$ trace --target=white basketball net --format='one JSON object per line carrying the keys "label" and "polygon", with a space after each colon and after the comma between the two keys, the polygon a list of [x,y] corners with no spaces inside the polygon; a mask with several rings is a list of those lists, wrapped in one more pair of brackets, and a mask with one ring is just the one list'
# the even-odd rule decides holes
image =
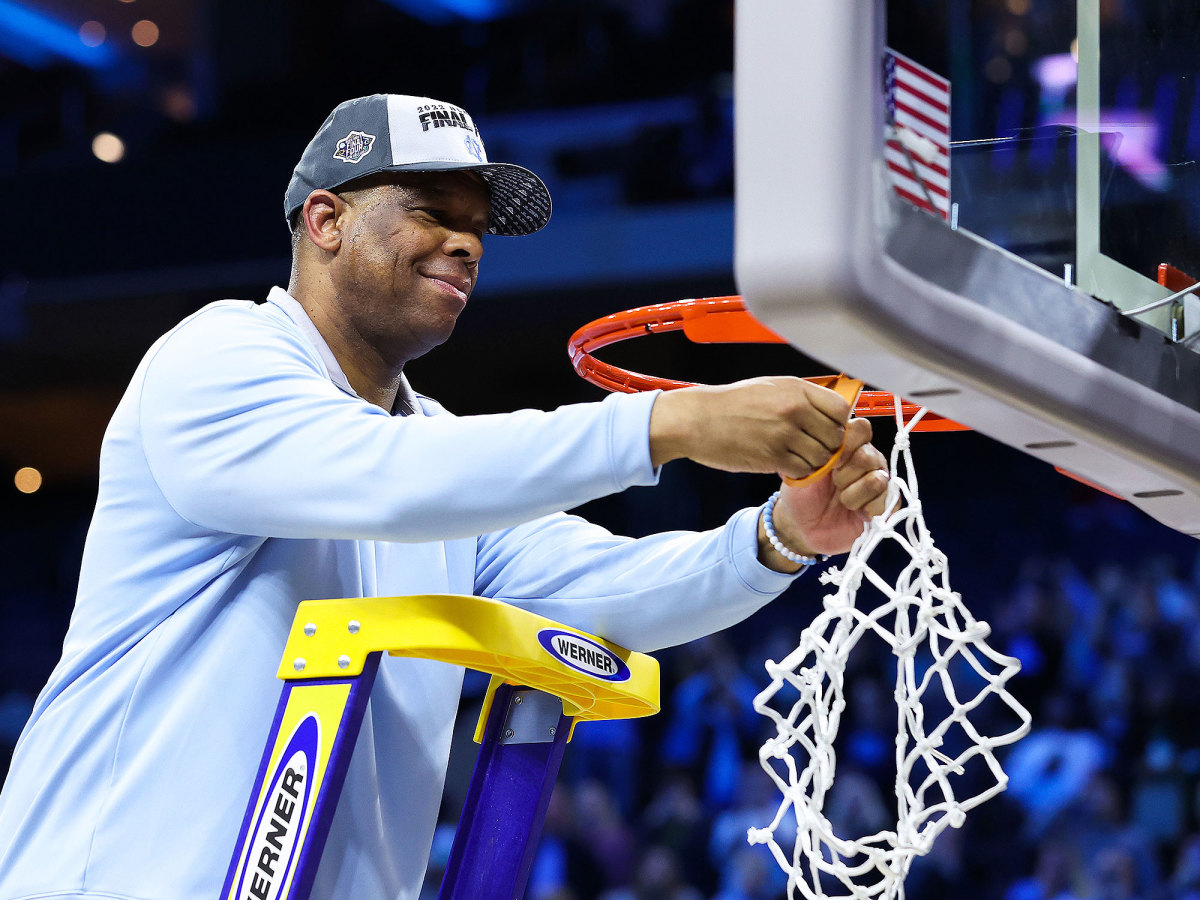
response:
{"label": "white basketball net", "polygon": [[[1005,789],[1008,781],[993,751],[1026,735],[1031,716],[1004,688],[1020,662],[993,650],[986,642],[990,626],[973,618],[949,585],[946,556],[935,547],[923,517],[909,445],[910,433],[920,414],[905,425],[901,422],[891,456],[891,484],[885,513],[873,519],[851,550],[843,567],[825,572],[821,581],[837,586],[837,593],[825,596],[823,612],[803,631],[799,646],[781,662],[765,662],[772,684],[755,698],[754,709],[773,720],[777,731],[760,749],[760,762],[784,796],[771,824],[748,831],[750,844],[766,843],[788,878],[788,898],[903,898],[903,881],[915,856],[926,854],[945,826],[961,827],[966,812]],[[836,771],[835,741],[845,704],[845,674],[849,654],[868,631],[887,642],[896,658],[896,700],[899,708],[896,753],[897,828],[853,839],[838,836],[823,811]],[[981,734],[969,717],[989,698],[1010,708],[1019,724],[1011,732],[991,737]],[[885,542],[894,542],[912,559],[890,584],[869,566],[870,556]],[[974,759],[986,764],[984,789],[963,797],[965,766]],[[884,601],[869,611],[856,606],[856,596],[864,580],[881,594]],[[942,721],[928,723],[923,699],[951,709]],[[789,812],[793,810],[798,828],[794,849],[785,850],[776,839],[787,840]],[[945,738],[963,750],[943,751]],[[959,668],[957,688],[951,678],[950,665]]]}

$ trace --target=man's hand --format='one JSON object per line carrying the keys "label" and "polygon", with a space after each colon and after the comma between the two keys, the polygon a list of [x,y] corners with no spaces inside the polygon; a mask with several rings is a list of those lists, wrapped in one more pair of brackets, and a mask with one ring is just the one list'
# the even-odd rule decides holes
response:
{"label": "man's hand", "polygon": [[[773,473],[799,480],[824,465],[844,442],[845,448],[836,466],[821,480],[801,488],[784,484],[772,518],[778,536],[786,547],[804,555],[841,553],[849,549],[869,518],[884,511],[888,484],[887,461],[870,443],[872,429],[867,419],[850,420],[851,406],[833,391],[796,377],[755,378],[722,387],[696,387],[663,393],[655,402],[650,421],[651,460],[655,466],[683,456],[710,467],[734,472]],[[760,560],[783,572],[799,568],[772,550],[760,521],[759,530]]]}
{"label": "man's hand", "polygon": [[850,411],[849,403],[835,393],[798,377],[755,378],[719,387],[700,386],[662,393],[655,402],[650,421],[650,446],[652,463],[657,466],[676,458],[689,458],[705,466],[726,471],[773,474],[800,479],[818,470],[843,443]]}
{"label": "man's hand", "polygon": [[[869,443],[873,431],[867,419],[856,419],[849,422],[845,448],[837,464],[825,478],[803,487],[783,485],[773,513],[773,522],[777,536],[786,547],[803,555],[830,555],[847,551],[862,531],[870,518],[885,511],[889,479],[887,462],[879,450]],[[783,571],[795,571],[798,567],[775,553],[766,537],[765,528],[760,521],[759,530],[760,560],[771,567]]]}

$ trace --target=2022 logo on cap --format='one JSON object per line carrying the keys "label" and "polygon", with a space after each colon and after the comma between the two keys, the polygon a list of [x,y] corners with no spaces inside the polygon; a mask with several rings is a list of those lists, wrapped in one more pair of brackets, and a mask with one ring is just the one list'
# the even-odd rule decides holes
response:
{"label": "2022 logo on cap", "polygon": [[311,783],[316,770],[320,739],[320,727],[317,717],[311,713],[299,722],[288,741],[269,779],[262,806],[258,810],[251,843],[239,873],[235,897],[239,900],[279,900],[293,868],[300,838],[311,815]]}
{"label": "2022 logo on cap", "polygon": [[630,669],[619,657],[598,643],[582,636],[565,630],[547,628],[538,632],[538,641],[547,652],[562,664],[591,677],[611,682],[621,682],[630,679]]}

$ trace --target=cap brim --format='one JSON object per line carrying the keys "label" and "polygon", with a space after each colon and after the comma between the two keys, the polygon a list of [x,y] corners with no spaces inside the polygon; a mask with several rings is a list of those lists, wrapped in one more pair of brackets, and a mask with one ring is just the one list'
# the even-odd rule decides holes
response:
{"label": "cap brim", "polygon": [[548,224],[552,211],[552,201],[546,185],[535,173],[521,166],[507,163],[425,162],[386,167],[376,171],[417,172],[466,171],[477,172],[489,188],[491,206],[488,231],[492,234],[519,236],[535,233]]}

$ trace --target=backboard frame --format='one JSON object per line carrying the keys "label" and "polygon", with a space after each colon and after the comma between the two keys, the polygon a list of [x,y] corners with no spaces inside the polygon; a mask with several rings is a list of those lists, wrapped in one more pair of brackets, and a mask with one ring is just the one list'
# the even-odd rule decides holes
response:
{"label": "backboard frame", "polygon": [[757,317],[808,355],[828,366],[929,405],[934,411],[1102,486],[1181,532],[1200,537],[1200,357],[1164,334],[966,230],[954,228],[894,197],[881,166],[885,119],[879,73],[886,35],[883,1],[831,3],[826,0],[745,0],[737,5],[735,267],[739,289]]}

